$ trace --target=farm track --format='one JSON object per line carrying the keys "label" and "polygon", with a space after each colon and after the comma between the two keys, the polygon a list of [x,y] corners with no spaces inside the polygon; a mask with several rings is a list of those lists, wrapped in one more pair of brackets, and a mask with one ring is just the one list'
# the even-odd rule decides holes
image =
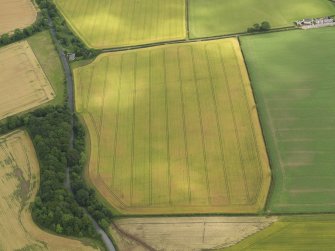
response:
{"label": "farm track", "polygon": [[261,33],[240,33],[224,35],[215,36],[199,38],[188,38],[176,40],[172,40],[145,44],[130,46],[126,46],[116,47],[103,49],[99,50],[103,53],[114,52],[127,51],[141,49],[155,47],[166,45],[180,44],[189,43],[201,42],[217,40],[228,38],[238,38],[242,36],[255,35],[259,35],[269,33],[286,31],[293,30],[298,30],[298,28],[291,26],[293,27],[285,27],[281,28],[273,29],[267,32]]}

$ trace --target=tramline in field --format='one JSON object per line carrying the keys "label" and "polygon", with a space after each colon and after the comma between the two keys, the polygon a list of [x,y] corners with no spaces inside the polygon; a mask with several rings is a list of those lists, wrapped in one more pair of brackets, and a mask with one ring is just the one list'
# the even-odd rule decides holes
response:
{"label": "tramline in field", "polygon": [[141,244],[133,240],[129,240],[125,234],[123,235],[115,230],[115,225],[127,234],[141,240],[156,250],[213,250],[219,248],[227,247],[235,244],[241,241],[247,237],[271,226],[277,219],[277,217],[228,217],[211,216],[207,217],[157,217],[123,218],[115,220],[109,231],[113,235],[120,250],[142,250]]}
{"label": "tramline in field", "polygon": [[275,213],[292,212],[335,212],[335,199],[333,195],[335,188],[334,180],[335,176],[334,168],[335,160],[334,154],[335,142],[334,132],[335,128],[334,118],[335,114],[334,83],[335,76],[334,63],[335,52],[334,47],[335,33],[333,28],[323,28],[323,29],[303,31],[294,31],[254,36],[242,37],[242,44],[252,81],[271,161],[274,178],[273,188],[268,205],[268,210]]}
{"label": "tramline in field", "polygon": [[186,35],[185,6],[185,0],[171,0],[167,1],[155,0],[143,0],[139,1],[135,0],[120,0],[116,1],[110,0],[97,0],[93,1],[87,0],[55,0],[56,5],[64,16],[72,28],[89,47],[102,49],[107,48],[142,44],[173,40],[184,39]]}
{"label": "tramline in field", "polygon": [[34,108],[55,98],[55,93],[40,65],[26,40],[0,48],[0,63],[1,67],[0,90],[0,120],[9,116]]}
{"label": "tramline in field", "polygon": [[165,46],[126,52],[111,53],[100,55],[91,65],[74,69],[77,111],[83,115],[90,134],[91,144],[91,152],[88,173],[89,179],[104,198],[120,211],[128,213],[154,214],[169,213],[205,213],[218,212],[235,213],[257,212],[263,209],[270,181],[270,173],[267,157],[250,86],[247,74],[237,40],[229,39],[217,41]]}

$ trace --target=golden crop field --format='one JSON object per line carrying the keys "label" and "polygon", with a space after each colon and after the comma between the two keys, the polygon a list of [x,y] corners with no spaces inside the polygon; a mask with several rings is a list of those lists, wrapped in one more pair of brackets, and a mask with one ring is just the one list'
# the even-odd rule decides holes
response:
{"label": "golden crop field", "polygon": [[[110,230],[117,245],[122,250],[146,250],[143,243],[155,250],[191,251],[194,250],[212,250],[216,248],[228,247],[237,243],[249,236],[268,227],[278,219],[275,217],[177,217],[145,218],[126,218],[115,220],[115,224],[111,225]],[[122,234],[124,232],[127,234]]]}
{"label": "golden crop field", "polygon": [[35,8],[31,0],[0,0],[0,35],[9,32],[11,32],[18,28],[22,29],[34,23],[36,19],[37,13]]}
{"label": "golden crop field", "polygon": [[184,213],[254,213],[262,210],[265,202],[270,182],[270,170],[250,84],[237,39],[226,39],[206,42],[171,45],[125,52],[110,53],[101,55],[91,64],[74,70],[76,98],[76,109],[84,118],[89,131],[91,143],[90,161],[88,171],[89,180],[109,203],[123,213],[140,214]]}
{"label": "golden crop field", "polygon": [[31,217],[30,208],[30,203],[34,201],[39,185],[39,165],[33,145],[27,133],[23,131],[15,131],[0,138],[0,231],[0,250],[8,251],[13,250],[74,250],[96,250],[88,246],[77,240],[73,240],[57,236],[44,232],[35,225]]}
{"label": "golden crop field", "polygon": [[40,65],[29,45],[26,41],[23,41],[6,46],[0,49],[0,67],[1,71],[0,86],[0,120],[9,116],[31,109],[54,99],[55,93]]}
{"label": "golden crop field", "polygon": [[55,2],[57,7],[61,12],[72,28],[89,47],[98,48],[106,48],[122,46],[144,44],[162,41],[183,39],[186,35],[185,6],[185,0],[171,0],[167,1],[157,0],[120,0],[116,1],[110,0],[56,0]]}

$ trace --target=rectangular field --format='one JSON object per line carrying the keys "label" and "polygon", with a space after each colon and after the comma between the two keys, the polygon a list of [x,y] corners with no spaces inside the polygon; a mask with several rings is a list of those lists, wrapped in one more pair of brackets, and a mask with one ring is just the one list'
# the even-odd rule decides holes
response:
{"label": "rectangular field", "polygon": [[189,8],[190,34],[191,37],[204,37],[246,32],[248,27],[252,27],[256,23],[260,23],[267,20],[273,28],[292,26],[294,21],[305,18],[320,17],[335,14],[335,10],[334,3],[328,0],[189,0],[190,4]]}
{"label": "rectangular field", "polygon": [[37,13],[35,8],[31,0],[0,0],[0,35],[9,32],[11,32],[18,28],[21,29],[26,27],[34,23],[36,19]]}
{"label": "rectangular field", "polygon": [[61,105],[64,104],[65,94],[65,75],[63,69],[63,67],[56,49],[51,37],[50,33],[47,29],[47,31],[40,32],[26,39],[27,40],[39,63],[44,72],[53,88],[56,94],[55,98],[49,104],[57,104]]}
{"label": "rectangular field", "polygon": [[170,40],[176,40],[185,38],[186,34],[185,23],[185,0],[171,0],[167,1],[157,0],[120,0],[116,1],[110,0],[55,0],[56,5],[73,29],[89,47],[98,48],[107,48],[132,45],[151,43]]}
{"label": "rectangular field", "polygon": [[0,66],[1,70],[0,87],[0,120],[9,116],[31,109],[54,99],[55,95],[54,91],[35,56],[29,45],[26,41],[23,41],[9,45],[0,49]]}
{"label": "rectangular field", "polygon": [[335,52],[334,47],[335,33],[333,27],[315,30],[283,32],[264,35],[242,37],[242,46],[249,68],[267,144],[269,150],[274,176],[274,185],[269,204],[269,212],[335,212],[335,182],[334,156],[335,140],[335,93],[334,89],[335,79],[334,62]]}
{"label": "rectangular field", "polygon": [[30,207],[35,198],[37,192],[39,188],[39,166],[37,157],[32,143],[27,132],[21,131],[15,131],[11,133],[0,137],[0,203],[1,207],[0,214],[0,250],[66,250],[70,251],[89,250],[97,250],[92,247],[84,244],[77,240],[73,240],[53,235],[43,231],[34,223],[31,217]]}
{"label": "rectangular field", "polygon": [[91,65],[75,69],[76,108],[83,116],[90,132],[91,146],[91,154],[89,170],[89,179],[105,199],[122,212],[136,214],[234,212],[245,213],[257,212],[263,209],[270,181],[270,174],[267,157],[247,73],[237,39],[228,39],[215,41],[166,46],[100,55]]}

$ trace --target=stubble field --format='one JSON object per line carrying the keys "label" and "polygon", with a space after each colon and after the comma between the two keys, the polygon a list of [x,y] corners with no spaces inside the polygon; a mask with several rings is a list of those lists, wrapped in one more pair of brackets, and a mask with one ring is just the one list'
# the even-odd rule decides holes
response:
{"label": "stubble field", "polygon": [[250,72],[251,79],[269,152],[274,178],[273,187],[268,206],[271,212],[335,212],[335,182],[334,158],[335,139],[334,135],[335,129],[335,117],[334,81],[335,77],[334,64],[335,51],[333,45],[335,34],[333,27],[315,30],[283,32],[264,35],[242,37],[242,46]]}
{"label": "stubble field", "polygon": [[98,48],[107,48],[131,45],[135,45],[162,41],[183,39],[186,35],[185,26],[185,0],[171,0],[167,1],[155,0],[121,0],[117,1],[109,0],[97,0],[93,1],[87,0],[56,0],[55,3],[70,25],[73,29],[89,47]]}
{"label": "stubble field", "polygon": [[54,91],[35,56],[29,45],[26,41],[23,41],[9,45],[0,49],[0,66],[1,70],[0,87],[0,119],[31,109],[54,99],[55,95]]}
{"label": "stubble field", "polygon": [[190,12],[190,37],[204,37],[246,32],[248,27],[252,27],[256,23],[260,23],[267,20],[273,28],[292,26],[294,21],[306,18],[321,17],[335,14],[335,9],[334,4],[327,0],[240,0],[190,0],[189,14]]}
{"label": "stubble field", "polygon": [[90,181],[108,202],[123,213],[139,214],[236,212],[241,213],[249,213],[262,211],[270,182],[269,166],[248,77],[237,40],[228,39],[217,41],[165,46],[128,52],[110,53],[99,56],[92,64],[74,70],[77,110],[84,118],[90,134],[91,148],[88,176]]}
{"label": "stubble field", "polygon": [[0,0],[0,35],[9,32],[11,32],[18,28],[22,29],[34,23],[36,19],[37,13],[35,8],[31,0]]}
{"label": "stubble field", "polygon": [[[184,217],[169,217],[159,218],[126,218],[116,220],[114,225],[110,226],[110,231],[113,235],[114,239],[120,250],[146,250],[148,246],[155,250],[191,251],[198,250],[212,250],[219,247],[227,247],[235,244],[247,237],[269,227],[272,223],[276,221],[276,217]],[[119,233],[123,230],[126,234]]]}
{"label": "stubble field", "polygon": [[15,131],[0,138],[0,203],[1,207],[0,214],[0,250],[66,250],[70,251],[89,250],[95,250],[94,248],[85,245],[79,241],[56,236],[43,231],[36,226],[31,218],[30,203],[34,201],[39,185],[39,165],[33,145],[27,133],[23,131]]}

